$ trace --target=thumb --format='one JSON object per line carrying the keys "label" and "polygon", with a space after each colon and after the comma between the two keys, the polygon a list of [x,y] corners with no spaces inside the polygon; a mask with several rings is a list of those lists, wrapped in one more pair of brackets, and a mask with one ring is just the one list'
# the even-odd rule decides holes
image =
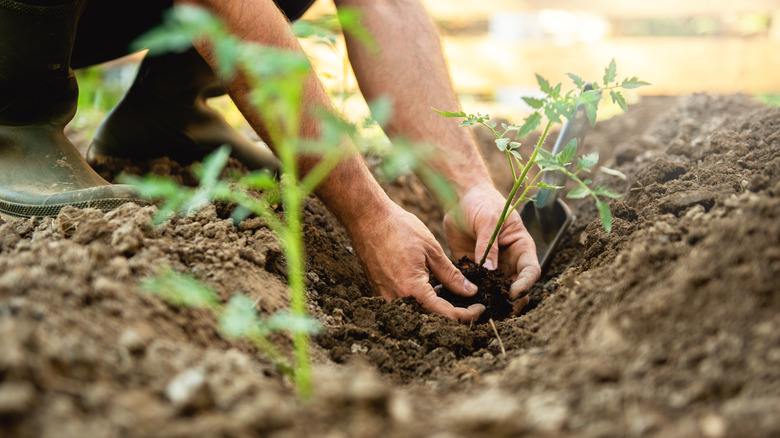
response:
{"label": "thumb", "polygon": [[[479,263],[487,248],[490,243],[493,231],[493,228],[482,226],[477,231],[477,236],[475,248],[475,262]],[[499,252],[497,242],[494,241],[492,244],[485,260],[484,267],[489,270],[495,270],[498,265]]]}

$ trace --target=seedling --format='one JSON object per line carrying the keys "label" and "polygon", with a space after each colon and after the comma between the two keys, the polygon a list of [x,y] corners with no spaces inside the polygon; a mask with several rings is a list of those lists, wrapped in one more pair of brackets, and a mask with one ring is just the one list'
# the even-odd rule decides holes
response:
{"label": "seedling", "polygon": [[[602,85],[597,82],[589,84],[575,74],[568,74],[576,87],[562,95],[562,84],[553,85],[537,73],[536,78],[544,97],[523,97],[524,101],[535,111],[520,125],[502,123],[501,128],[497,130],[497,123],[490,121],[489,115],[434,110],[445,117],[463,118],[461,127],[483,125],[495,135],[497,148],[506,155],[513,177],[514,183],[479,265],[483,265],[492,246],[505,221],[521,202],[534,202],[533,198],[528,196],[530,190],[544,188],[560,190],[564,187],[543,183],[539,178],[544,172],[561,171],[578,186],[566,195],[570,198],[582,198],[589,195],[595,200],[603,227],[609,232],[611,228],[612,216],[607,203],[600,198],[616,198],[622,196],[603,187],[591,188],[592,180],[578,177],[581,172],[590,172],[591,168],[598,163],[598,153],[587,154],[578,159],[576,170],[572,172],[568,168],[576,154],[577,147],[576,138],[568,143],[560,153],[554,155],[542,148],[552,126],[572,117],[577,108],[584,106],[589,122],[595,126],[597,115],[598,105],[604,93],[609,93],[613,103],[617,104],[625,111],[628,105],[620,89],[633,89],[650,84],[635,77],[617,81],[617,67],[614,58],[605,69]],[[547,119],[539,139],[528,161],[524,164],[519,151],[521,143],[517,141],[533,132],[541,125],[543,118]],[[529,172],[535,164],[539,171],[533,178],[529,177]],[[605,172],[615,174],[620,172],[602,167]],[[509,133],[515,133],[513,139]]]}

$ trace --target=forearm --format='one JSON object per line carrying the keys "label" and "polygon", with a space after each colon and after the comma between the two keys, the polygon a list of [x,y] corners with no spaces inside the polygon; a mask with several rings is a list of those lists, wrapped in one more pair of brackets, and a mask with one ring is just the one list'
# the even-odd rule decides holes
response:
{"label": "forearm", "polygon": [[[352,144],[345,142],[347,158],[337,166],[317,188],[316,193],[347,228],[373,214],[380,214],[391,202],[378,185]],[[201,0],[197,3],[209,9],[224,20],[230,31],[243,40],[292,51],[303,52],[286,19],[271,0]],[[314,114],[317,109],[334,111],[329,97],[316,75],[312,72],[303,84],[304,94],[299,136],[304,139],[315,139],[319,137],[320,125]],[[269,138],[266,122],[250,101],[250,87],[243,75],[237,75],[226,84],[227,91],[249,123],[265,139]],[[303,176],[316,166],[320,160],[318,156],[301,154],[297,158],[298,170]],[[215,61],[208,44],[196,43],[196,47],[213,68]],[[269,142],[272,149],[278,146]]]}
{"label": "forearm", "polygon": [[348,51],[362,94],[369,100],[388,95],[393,101],[393,117],[384,129],[390,137],[400,136],[434,146],[439,153],[430,163],[453,184],[460,196],[473,186],[492,182],[472,130],[458,128],[458,120],[444,118],[435,113],[432,108],[455,111],[460,105],[453,89],[437,32],[434,24],[418,0],[335,0],[337,6],[359,9],[362,13],[362,25],[374,36],[380,51],[375,54],[349,35],[346,39]]}

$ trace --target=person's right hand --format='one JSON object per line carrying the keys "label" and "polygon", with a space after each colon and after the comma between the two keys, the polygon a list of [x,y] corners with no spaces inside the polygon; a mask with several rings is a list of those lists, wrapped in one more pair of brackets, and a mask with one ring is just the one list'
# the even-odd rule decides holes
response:
{"label": "person's right hand", "polygon": [[[444,218],[445,233],[454,257],[459,260],[463,255],[478,262],[484,253],[506,200],[493,186],[487,185],[475,186],[459,200],[458,208],[451,211]],[[531,300],[527,293],[540,277],[541,273],[534,242],[523,224],[519,214],[515,210],[504,223],[488,254],[484,265],[488,270],[500,269],[514,281],[510,288],[510,299],[514,301],[516,314]]]}
{"label": "person's right hand", "polygon": [[388,300],[401,297],[414,296],[425,310],[465,322],[476,320],[485,309],[483,304],[475,304],[465,308],[454,307],[451,303],[438,296],[429,282],[429,271],[451,291],[464,296],[473,296],[477,291],[477,287],[467,280],[447,257],[441,247],[427,227],[416,217],[391,202],[392,205],[383,214],[375,214],[349,227],[354,246],[360,258],[369,281],[375,292]]}

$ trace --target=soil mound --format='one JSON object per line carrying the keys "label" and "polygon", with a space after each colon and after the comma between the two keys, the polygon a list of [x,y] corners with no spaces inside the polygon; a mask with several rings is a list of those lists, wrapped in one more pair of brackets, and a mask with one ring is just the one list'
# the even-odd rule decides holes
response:
{"label": "soil mound", "polygon": [[[150,436],[448,436],[778,436],[780,428],[780,110],[766,108],[748,97],[695,95],[681,98],[647,98],[619,117],[599,123],[588,139],[585,152],[599,150],[605,164],[628,175],[627,182],[599,174],[595,181],[625,194],[610,205],[615,216],[612,233],[604,232],[589,201],[570,202],[578,217],[542,279],[531,292],[532,304],[519,316],[490,324],[461,325],[439,316],[424,314],[413,300],[386,301],[372,296],[346,234],[317,199],[308,199],[305,210],[310,310],[326,327],[315,339],[316,387],[312,401],[299,402],[291,385],[251,344],[222,337],[217,321],[207,311],[171,306],[141,290],[139,281],[167,265],[211,283],[222,299],[245,293],[267,315],[286,306],[285,263],[277,239],[257,218],[234,224],[225,205],[211,206],[191,217],[174,219],[155,229],[148,224],[156,208],[126,205],[108,215],[95,210],[64,209],[57,218],[0,221],[0,436]],[[416,178],[407,177],[385,185],[390,195],[437,230],[442,214]],[[110,178],[121,168],[132,173],[151,171],[191,181],[188,168],[165,159],[142,163],[102,163],[98,169]],[[487,140],[483,145],[489,162],[503,161]],[[284,350],[290,343],[281,334],[275,340]],[[495,171],[499,186],[507,176]]]}

